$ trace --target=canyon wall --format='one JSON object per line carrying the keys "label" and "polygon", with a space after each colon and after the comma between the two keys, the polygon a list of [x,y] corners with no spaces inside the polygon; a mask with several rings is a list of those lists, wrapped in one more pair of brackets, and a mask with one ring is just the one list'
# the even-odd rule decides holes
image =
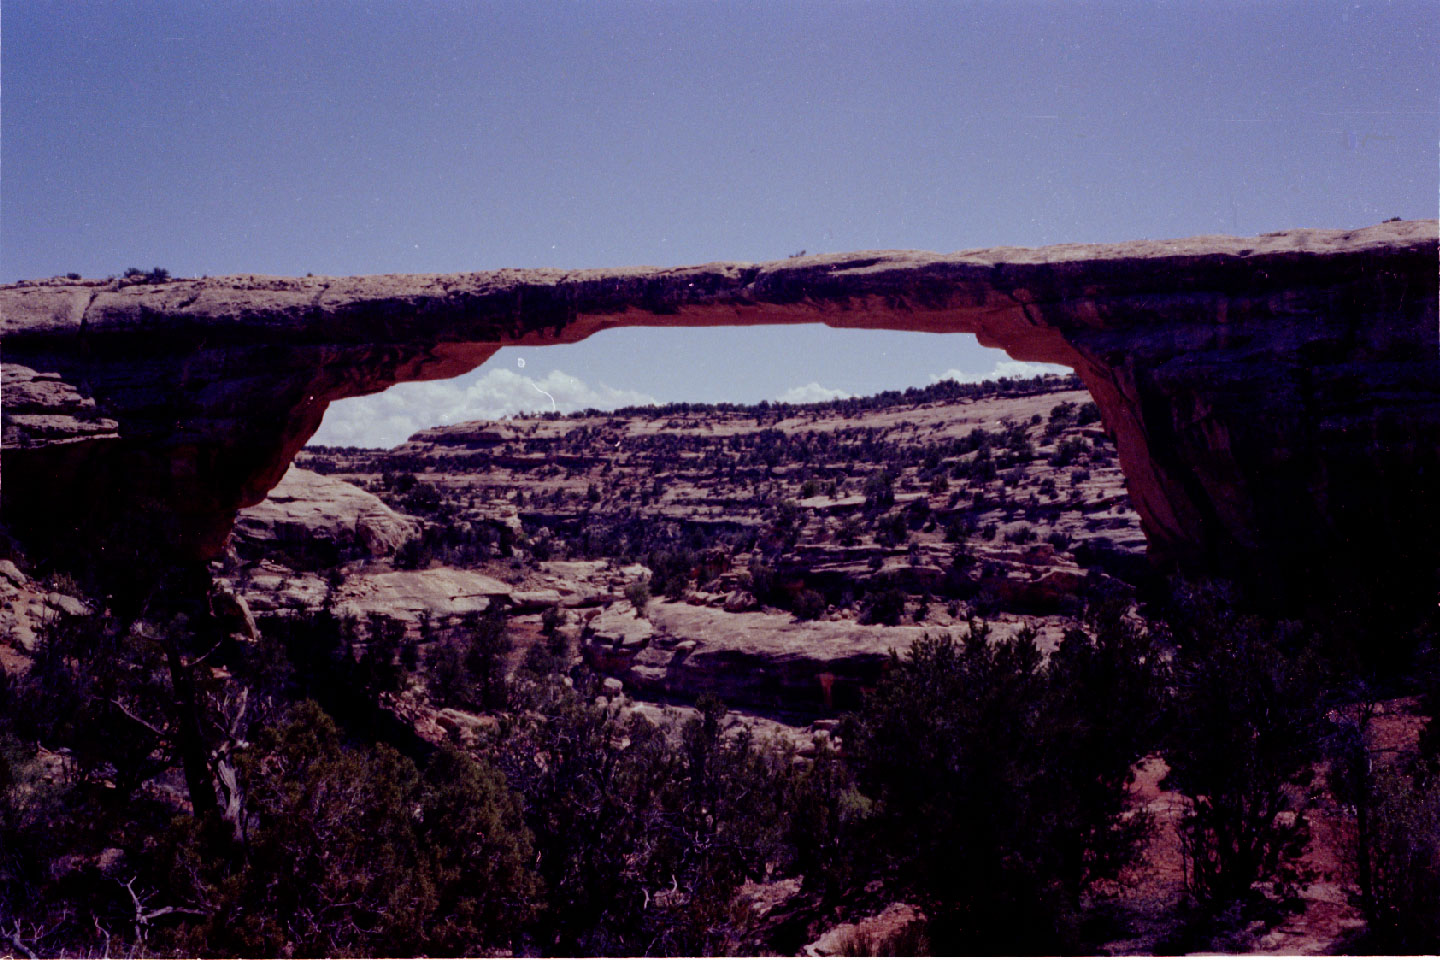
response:
{"label": "canyon wall", "polygon": [[243,276],[160,282],[51,280],[0,287],[0,387],[3,391],[3,521],[33,553],[131,573],[168,558],[204,559],[220,550],[238,509],[262,500],[336,399],[375,392],[401,381],[454,377],[479,365],[501,346],[575,342],[609,327],[823,323],[838,327],[969,333],[1019,359],[1065,364],[1084,378],[1115,441],[1156,562],[1222,573],[1280,599],[1332,589],[1356,576],[1434,578],[1440,541],[1440,338],[1437,332],[1437,223],[1412,220],[1351,231],[1295,230],[1265,236],[981,250],[950,254],[879,252],[801,257],[773,263],[586,271],[506,270],[474,274],[286,278]]}

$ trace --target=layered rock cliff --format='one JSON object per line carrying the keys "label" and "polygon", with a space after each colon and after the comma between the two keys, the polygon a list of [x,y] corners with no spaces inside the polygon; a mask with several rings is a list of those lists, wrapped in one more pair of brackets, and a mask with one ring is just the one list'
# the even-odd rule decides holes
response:
{"label": "layered rock cliff", "polygon": [[1115,441],[1154,558],[1223,572],[1281,596],[1359,572],[1434,572],[1440,531],[1440,346],[1437,342],[1436,221],[1388,223],[1356,231],[1297,230],[1257,237],[988,250],[949,254],[882,252],[804,257],[773,263],[592,271],[514,270],[454,275],[294,279],[248,276],[148,283],[47,281],[0,287],[4,398],[3,512],[5,524],[37,551],[99,556],[122,569],[153,553],[199,559],[218,551],[239,509],[262,499],[317,427],[329,402],[407,381],[453,377],[480,364],[502,345],[569,343],[608,327],[822,323],[842,327],[971,333],[1017,358],[1065,364],[1084,378]]}

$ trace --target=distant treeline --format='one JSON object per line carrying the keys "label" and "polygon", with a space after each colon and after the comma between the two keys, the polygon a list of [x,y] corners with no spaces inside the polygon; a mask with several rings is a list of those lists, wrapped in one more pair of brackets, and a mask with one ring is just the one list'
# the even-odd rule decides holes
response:
{"label": "distant treeline", "polygon": [[[618,416],[653,419],[721,414],[779,421],[802,412],[853,417],[865,412],[930,403],[1033,396],[1085,388],[1078,375],[1066,375],[1043,375],[1031,378],[1002,378],[974,383],[963,383],[948,379],[927,386],[888,391],[866,397],[854,397],[810,403],[794,403],[762,401],[757,404],[684,402],[623,407],[612,410],[591,408],[571,413],[556,411],[523,415],[525,419],[552,421],[571,419]],[[368,448],[348,446],[310,445],[313,452],[354,453]]]}
{"label": "distant treeline", "polygon": [[1084,388],[1079,376],[1071,375],[1043,375],[1026,379],[1008,377],[974,383],[962,383],[949,378],[925,387],[909,387],[903,391],[893,390],[865,397],[854,397],[809,403],[795,403],[762,401],[757,404],[681,402],[624,407],[609,411],[588,409],[578,414],[546,412],[538,419],[555,420],[575,416],[621,415],[654,419],[660,417],[721,413],[781,419],[798,411],[832,413],[849,416],[859,412],[936,402],[949,402],[1004,397],[1023,397]]}

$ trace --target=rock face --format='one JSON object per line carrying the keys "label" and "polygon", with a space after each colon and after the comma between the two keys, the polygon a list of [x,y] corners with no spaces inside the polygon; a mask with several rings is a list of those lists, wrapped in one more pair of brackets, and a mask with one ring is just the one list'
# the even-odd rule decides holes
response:
{"label": "rock face", "polygon": [[[964,627],[861,625],[852,620],[799,621],[785,612],[729,612],[686,603],[653,601],[644,619],[617,605],[585,623],[581,653],[594,669],[622,679],[626,687],[647,698],[693,700],[703,693],[714,693],[726,703],[776,713],[821,715],[858,706],[862,689],[875,686],[888,667],[892,653],[903,654],[920,637],[947,632],[963,637]],[[1040,649],[1048,654],[1058,646],[1064,630],[1063,623],[1032,622]],[[995,640],[1010,639],[1026,625],[1026,621],[1001,616],[990,622]]]}
{"label": "rock face", "polygon": [[683,326],[823,322],[831,326],[969,333],[1019,359],[1064,363],[1082,376],[1112,434],[1154,558],[1224,572],[1281,596],[1356,572],[1434,571],[1440,530],[1440,352],[1437,348],[1436,221],[1388,223],[1357,231],[1298,230],[1258,237],[975,251],[949,255],[889,252],[802,257],[776,263],[601,271],[513,270],[461,275],[290,279],[250,276],[146,284],[52,281],[0,287],[4,357],[4,521],[32,547],[130,567],[148,544],[177,557],[198,558],[218,552],[238,510],[261,501],[335,399],[375,392],[401,381],[452,377],[476,367],[502,345],[572,343],[602,329],[630,325]]}
{"label": "rock face", "polygon": [[510,602],[516,599],[513,588],[480,572],[439,567],[423,570],[366,572],[347,577],[339,587],[331,588],[322,574],[302,573],[271,563],[261,563],[243,580],[234,583],[234,591],[256,615],[282,612],[317,611],[329,602],[337,616],[363,619],[373,614],[415,625],[428,616],[440,622],[486,610],[492,602]]}
{"label": "rock face", "polygon": [[249,546],[292,548],[291,553],[313,553],[315,543],[326,545],[337,554],[373,557],[389,556],[420,533],[419,522],[396,513],[379,498],[349,483],[292,466],[263,502],[241,511],[237,517],[234,542],[242,552]]}
{"label": "rock face", "polygon": [[923,631],[913,627],[861,628],[852,623],[797,623],[791,615],[754,612],[732,614],[684,604],[654,603],[649,622],[640,619],[643,629],[620,630],[627,614],[610,611],[587,624],[582,653],[594,669],[621,678],[627,687],[648,698],[678,697],[692,702],[701,693],[714,693],[727,703],[773,711],[821,711],[853,704],[862,685],[877,683],[892,650],[905,650]]}

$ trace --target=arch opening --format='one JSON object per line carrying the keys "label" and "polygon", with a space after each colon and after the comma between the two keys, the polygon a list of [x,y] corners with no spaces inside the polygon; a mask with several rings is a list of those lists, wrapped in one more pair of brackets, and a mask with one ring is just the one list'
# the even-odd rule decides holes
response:
{"label": "arch opening", "polygon": [[672,403],[752,404],[761,402],[801,404],[927,387],[946,379],[964,383],[1072,372],[1064,366],[1013,360],[1005,351],[981,347],[973,334],[834,329],[817,323],[787,327],[672,329],[633,328],[601,332],[577,344],[544,347],[503,347],[476,369],[448,380],[396,384],[381,393],[334,401],[310,445],[378,447],[397,446],[419,430],[475,420],[495,420],[519,414],[564,413]]}
{"label": "arch opening", "polygon": [[503,347],[577,343],[599,331],[622,327],[716,327],[820,323],[840,328],[967,333],[1021,361],[1063,364],[1081,377],[1111,433],[1154,558],[1226,573],[1277,596],[1353,579],[1434,570],[1440,518],[1433,478],[1440,470],[1440,374],[1435,291],[1435,223],[1388,223],[1357,231],[1298,230],[1268,236],[939,254],[896,252],[804,257],[773,263],[607,271],[513,271],[445,276],[322,278],[233,277],[154,283],[55,280],[0,289],[0,328],[5,338],[4,523],[29,543],[85,560],[114,547],[121,568],[137,550],[201,560],[220,551],[237,510],[262,500],[318,426],[330,402],[378,392],[395,383],[449,378],[473,370]]}

